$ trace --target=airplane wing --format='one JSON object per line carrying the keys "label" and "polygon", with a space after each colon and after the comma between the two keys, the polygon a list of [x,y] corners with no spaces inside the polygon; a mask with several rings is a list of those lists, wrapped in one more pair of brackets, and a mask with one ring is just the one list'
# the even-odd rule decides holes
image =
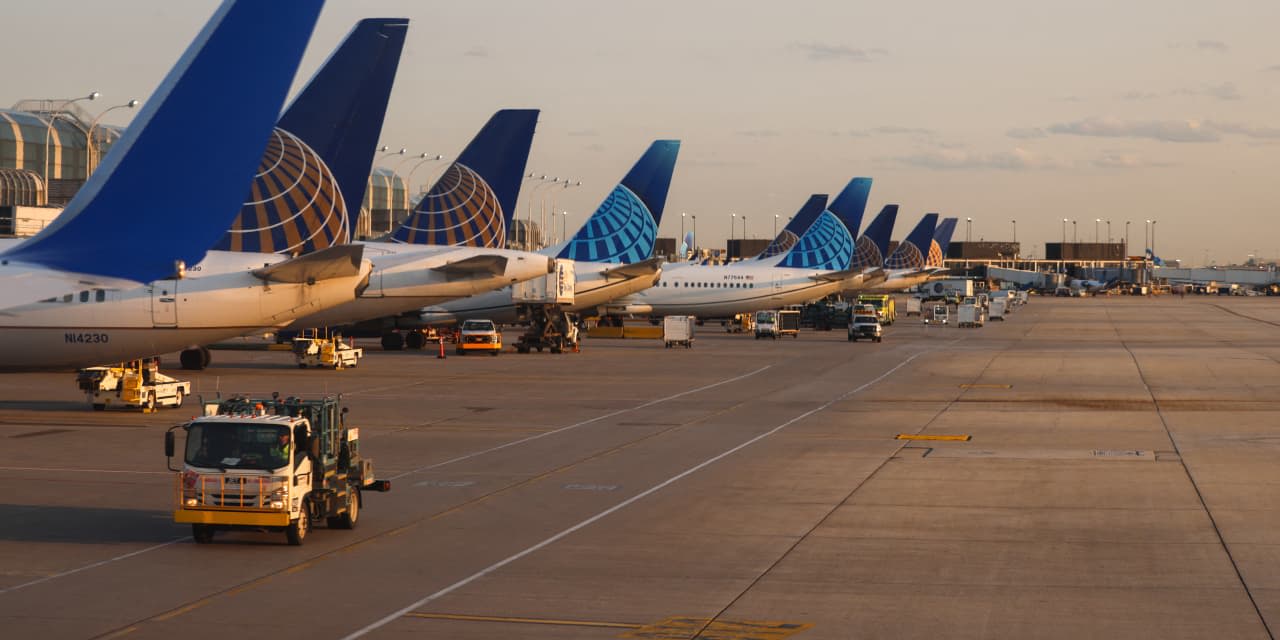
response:
{"label": "airplane wing", "polygon": [[603,271],[601,275],[607,278],[614,277],[619,277],[632,278],[652,275],[660,271],[663,263],[663,259],[655,257],[638,262],[627,264],[622,264],[617,267]]}
{"label": "airplane wing", "polygon": [[349,277],[360,273],[364,244],[339,245],[252,271],[255,276],[269,282],[296,283],[305,283],[340,277]]}
{"label": "airplane wing", "polygon": [[497,275],[505,274],[508,257],[499,255],[486,255],[482,254],[447,263],[431,269],[449,275],[456,275],[461,276],[478,274]]}

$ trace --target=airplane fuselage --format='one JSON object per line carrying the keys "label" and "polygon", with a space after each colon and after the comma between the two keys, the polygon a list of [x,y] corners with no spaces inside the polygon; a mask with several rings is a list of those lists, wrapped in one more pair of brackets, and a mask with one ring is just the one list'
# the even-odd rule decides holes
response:
{"label": "airplane fuselage", "polygon": [[829,272],[805,269],[759,265],[745,262],[718,266],[678,263],[665,266],[661,281],[654,287],[613,301],[604,306],[612,313],[632,313],[644,315],[692,315],[706,318],[731,316],[735,314],[782,307],[820,299],[849,286],[849,281],[823,279]]}

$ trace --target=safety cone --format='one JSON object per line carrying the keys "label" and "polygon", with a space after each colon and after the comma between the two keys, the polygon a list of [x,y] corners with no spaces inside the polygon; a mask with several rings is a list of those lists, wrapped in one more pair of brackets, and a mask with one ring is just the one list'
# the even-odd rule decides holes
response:
{"label": "safety cone", "polygon": [[443,340],[443,336],[438,337],[439,348],[438,359],[447,359]]}

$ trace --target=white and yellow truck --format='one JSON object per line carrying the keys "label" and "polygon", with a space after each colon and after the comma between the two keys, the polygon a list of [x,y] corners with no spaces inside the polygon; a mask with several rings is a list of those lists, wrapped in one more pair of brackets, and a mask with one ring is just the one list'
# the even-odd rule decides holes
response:
{"label": "white and yellow truck", "polygon": [[[169,460],[169,469],[176,472],[174,522],[191,525],[196,543],[212,543],[215,532],[226,530],[251,530],[284,532],[290,545],[301,545],[316,522],[324,521],[328,528],[349,529],[356,527],[363,505],[364,491],[390,491],[390,481],[375,481],[372,462],[360,455],[358,429],[347,427],[339,395],[317,399],[283,398],[273,393],[271,398],[257,399],[242,396],[203,404],[204,414],[165,433],[165,453]],[[180,469],[173,466],[177,430],[185,433]]]}
{"label": "white and yellow truck", "polygon": [[77,385],[86,395],[94,410],[105,410],[108,406],[137,407],[150,411],[162,406],[177,408],[182,406],[186,396],[190,395],[191,385],[189,381],[179,380],[159,373],[159,358],[146,358],[113,365],[80,369],[77,374]]}

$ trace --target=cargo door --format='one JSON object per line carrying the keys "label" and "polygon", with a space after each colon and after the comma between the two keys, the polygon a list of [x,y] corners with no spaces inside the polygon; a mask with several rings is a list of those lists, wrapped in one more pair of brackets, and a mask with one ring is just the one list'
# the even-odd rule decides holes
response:
{"label": "cargo door", "polygon": [[175,327],[177,323],[176,305],[177,293],[177,280],[159,280],[152,283],[152,310],[153,326],[158,327]]}

